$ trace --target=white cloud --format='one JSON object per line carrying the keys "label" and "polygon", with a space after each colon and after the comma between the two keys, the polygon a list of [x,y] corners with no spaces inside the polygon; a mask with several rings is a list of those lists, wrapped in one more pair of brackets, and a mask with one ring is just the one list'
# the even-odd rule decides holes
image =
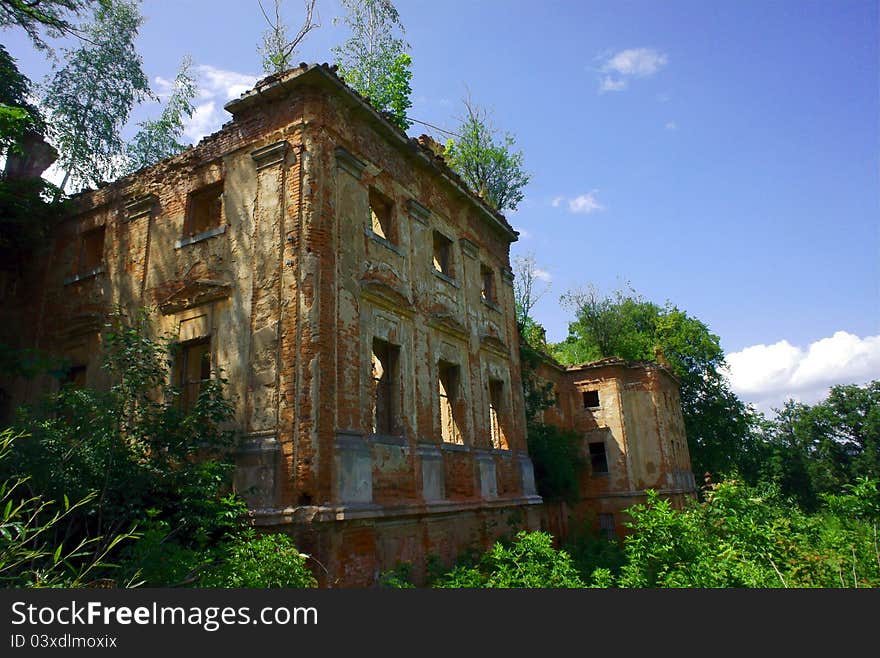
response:
{"label": "white cloud", "polygon": [[163,100],[167,99],[173,91],[174,85],[174,81],[165,78],[161,76],[156,76],[154,79],[154,88],[158,97]]}
{"label": "white cloud", "polygon": [[224,101],[237,97],[254,86],[259,77],[253,75],[219,69],[209,65],[199,65],[195,67],[199,88],[216,96],[221,96]]}
{"label": "white cloud", "polygon": [[[184,131],[185,136],[195,143],[205,136],[218,130],[230,117],[223,107],[226,102],[237,97],[254,86],[259,77],[253,75],[220,69],[209,65],[202,64],[194,67],[198,91],[195,110],[191,118],[185,122]],[[158,76],[155,81],[159,89],[159,95],[169,90],[174,83]]]}
{"label": "white cloud", "polygon": [[650,77],[654,75],[668,63],[668,56],[664,53],[648,48],[633,48],[620,51],[613,54],[607,54],[599,58],[602,62],[599,68],[600,77],[599,92],[618,91],[625,90],[629,84],[629,79]]}
{"label": "white cloud", "polygon": [[514,230],[518,232],[520,239],[529,239],[533,236],[528,230],[520,226],[513,226]]}
{"label": "white cloud", "polygon": [[538,279],[548,283],[552,281],[552,275],[547,271],[539,268],[535,268],[532,272],[533,276]]}
{"label": "white cloud", "polygon": [[600,83],[600,92],[615,91],[620,91],[625,90],[628,86],[627,80],[621,79],[615,79],[610,76],[604,76]]}
{"label": "white cloud", "polygon": [[557,208],[565,204],[570,212],[576,214],[589,214],[598,211],[606,210],[604,206],[596,199],[599,189],[593,189],[588,193],[569,198],[562,195],[553,197],[550,203],[552,207]]}
{"label": "white cloud", "polygon": [[582,194],[574,198],[568,200],[568,208],[571,213],[582,214],[588,214],[606,209],[599,203],[595,196],[599,190],[593,190],[586,194]]}
{"label": "white cloud", "polygon": [[653,49],[643,48],[636,48],[620,51],[607,60],[602,68],[604,73],[616,73],[623,76],[644,77],[655,75],[668,61],[668,56]]}
{"label": "white cloud", "polygon": [[216,107],[214,101],[207,101],[196,106],[192,115],[184,124],[184,134],[194,143],[198,142],[201,138],[213,132],[221,125],[224,120],[221,113]]}
{"label": "white cloud", "polygon": [[838,331],[831,336],[814,342],[804,349],[785,340],[769,345],[754,345],[727,356],[728,374],[733,390],[745,400],[754,403],[763,411],[768,412],[774,407],[780,407],[788,397],[808,403],[816,402],[825,396],[830,386],[838,384],[862,384],[872,379],[880,378],[880,335],[861,338],[844,331]]}
{"label": "white cloud", "polygon": [[666,131],[674,131],[678,129],[677,123],[674,121],[667,121],[664,127]]}

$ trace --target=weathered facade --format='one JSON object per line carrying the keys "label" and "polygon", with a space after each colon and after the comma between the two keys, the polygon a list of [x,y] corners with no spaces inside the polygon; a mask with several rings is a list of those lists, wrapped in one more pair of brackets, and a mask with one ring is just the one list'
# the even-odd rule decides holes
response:
{"label": "weathered facade", "polygon": [[[563,367],[547,358],[536,372],[540,378],[553,383],[558,403],[543,412],[543,422],[574,432],[582,439],[582,456],[586,465],[581,477],[580,502],[568,511],[574,519],[555,519],[558,524],[585,521],[587,516],[606,536],[621,536],[625,529],[625,508],[645,500],[645,490],[652,489],[679,506],[696,492],[681,410],[678,381],[664,366],[649,362],[629,362],[621,359],[612,358],[577,366]],[[566,534],[565,528],[556,531]]]}
{"label": "weathered facade", "polygon": [[[192,149],[100,189],[78,195],[76,212],[63,223],[35,275],[16,294],[17,347],[38,349],[65,356],[74,364],[70,377],[87,386],[106,385],[100,365],[100,330],[112,308],[154,308],[155,331],[175,335],[183,347],[173,372],[186,400],[196,395],[201,382],[221,369],[227,379],[241,440],[237,456],[236,485],[254,510],[257,524],[287,530],[326,567],[325,584],[367,585],[398,562],[413,562],[417,579],[428,554],[450,563],[465,547],[483,547],[515,526],[536,528],[539,508],[527,447],[508,248],[517,235],[502,216],[484,204],[426,147],[402,133],[341,82],[330,67],[313,65],[268,78],[227,106],[233,120]],[[32,398],[43,383],[6,385],[11,406]]]}

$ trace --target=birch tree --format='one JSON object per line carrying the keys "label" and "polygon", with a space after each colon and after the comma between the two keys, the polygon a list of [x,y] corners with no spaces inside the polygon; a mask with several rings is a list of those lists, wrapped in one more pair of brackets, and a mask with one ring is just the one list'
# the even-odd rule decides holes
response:
{"label": "birch tree", "polygon": [[405,32],[397,10],[390,0],[340,0],[347,13],[341,20],[350,28],[351,36],[344,44],[331,49],[335,56],[339,73],[346,83],[371,102],[376,109],[387,114],[394,123],[405,131],[411,124],[406,114],[411,105],[411,57],[406,51],[409,47],[402,37]]}
{"label": "birch tree", "polygon": [[186,146],[182,142],[185,121],[191,117],[194,110],[193,101],[197,92],[196,82],[191,72],[192,60],[188,55],[182,61],[173,85],[172,92],[159,119],[145,121],[138,124],[140,129],[127,147],[128,162],[126,168],[128,172],[132,172],[182,152]]}
{"label": "birch tree", "polygon": [[44,106],[50,109],[50,137],[59,152],[59,165],[65,175],[59,187],[63,191],[68,184],[77,186],[96,185],[103,181],[115,178],[124,164],[125,145],[119,133],[127,121],[133,106],[151,95],[148,80],[142,69],[142,60],[133,45],[143,20],[136,0],[117,0],[112,3],[100,4],[95,12],[94,21],[82,28],[84,38],[78,48],[65,50],[65,64],[50,76],[43,99]]}
{"label": "birch tree", "polygon": [[264,32],[262,42],[257,51],[261,55],[264,72],[268,74],[280,73],[292,67],[293,59],[298,47],[311,30],[321,27],[319,23],[315,22],[316,16],[315,12],[316,0],[304,0],[305,17],[302,26],[293,39],[289,38],[286,24],[281,15],[282,0],[274,0],[274,9],[273,16],[269,16],[264,7],[261,0],[258,0],[259,7],[269,27]]}

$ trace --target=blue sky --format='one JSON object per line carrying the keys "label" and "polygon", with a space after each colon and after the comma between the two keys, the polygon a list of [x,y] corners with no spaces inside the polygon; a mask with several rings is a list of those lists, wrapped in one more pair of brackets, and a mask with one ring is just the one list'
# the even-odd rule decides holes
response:
{"label": "blue sky", "polygon": [[[766,410],[788,395],[812,402],[832,384],[880,379],[880,104],[877,2],[789,2],[749,1],[553,2],[397,0],[414,61],[412,117],[452,130],[464,95],[491,109],[496,126],[515,135],[532,177],[524,202],[508,219],[523,233],[512,253],[532,253],[551,288],[534,312],[552,340],[564,339],[571,313],[558,302],[562,292],[591,283],[607,291],[627,281],[651,301],[670,301],[705,322],[719,336],[728,355],[734,388]],[[191,139],[216,129],[226,117],[221,104],[250,86],[261,74],[256,45],[265,26],[255,0],[145,0],[141,7],[146,19],[138,44],[155,90],[162,91],[185,53],[191,54],[199,70],[202,95],[188,132]],[[335,1],[318,0],[322,27],[309,35],[296,61],[332,61],[330,48],[346,38],[346,30],[331,20],[342,13]],[[48,67],[18,32],[7,31],[2,38],[25,72],[38,81]],[[302,18],[301,0],[285,0],[285,16],[297,27]],[[160,112],[158,103],[138,109],[135,120]],[[439,133],[415,123],[410,134]]]}

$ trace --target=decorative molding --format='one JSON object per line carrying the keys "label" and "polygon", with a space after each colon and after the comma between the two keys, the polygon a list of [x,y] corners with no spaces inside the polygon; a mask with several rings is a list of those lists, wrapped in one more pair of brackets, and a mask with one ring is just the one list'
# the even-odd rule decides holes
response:
{"label": "decorative molding", "polygon": [[469,334],[467,327],[455,316],[451,312],[444,310],[439,310],[430,314],[428,324],[431,327],[460,338],[466,339]]}
{"label": "decorative molding", "polygon": [[459,241],[464,254],[472,258],[477,258],[479,251],[479,247],[473,242],[466,238],[461,238]]}
{"label": "decorative molding", "polygon": [[232,288],[231,284],[225,282],[206,279],[200,279],[185,284],[181,289],[170,295],[158,305],[160,312],[164,315],[168,315],[221,299],[228,298]]}
{"label": "decorative molding", "polygon": [[103,327],[106,321],[106,316],[100,313],[91,313],[88,312],[75,315],[68,319],[60,333],[64,339],[69,339],[86,335],[99,333]]}
{"label": "decorative molding", "polygon": [[510,268],[506,267],[501,267],[501,277],[504,282],[512,285],[515,277],[514,272]]}
{"label": "decorative molding", "polygon": [[349,173],[356,178],[360,179],[363,172],[366,169],[367,165],[341,146],[335,149],[335,154],[338,166]]}
{"label": "decorative molding", "polygon": [[281,141],[259,148],[251,152],[251,158],[255,161],[257,171],[274,165],[283,163],[285,159],[289,145],[285,139]]}
{"label": "decorative molding", "polygon": [[482,347],[499,355],[508,358],[510,357],[508,346],[498,337],[491,335],[483,335],[480,339],[481,348]]}
{"label": "decorative molding", "polygon": [[414,199],[409,199],[407,202],[407,208],[411,217],[423,224],[427,225],[431,214],[430,210],[426,208]]}
{"label": "decorative molding", "polygon": [[152,211],[154,207],[158,202],[158,197],[154,194],[148,194],[132,197],[124,202],[125,217],[125,221],[131,221],[138,218],[149,215]]}

